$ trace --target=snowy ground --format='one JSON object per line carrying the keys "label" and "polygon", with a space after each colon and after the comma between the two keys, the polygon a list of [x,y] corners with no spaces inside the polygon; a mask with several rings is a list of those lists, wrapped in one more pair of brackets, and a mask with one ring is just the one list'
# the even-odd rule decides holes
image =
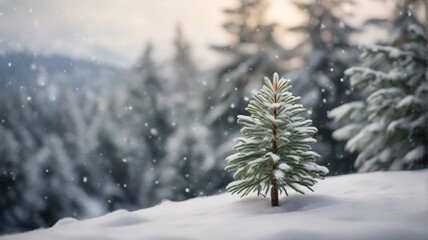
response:
{"label": "snowy ground", "polygon": [[288,239],[384,239],[393,240],[428,239],[428,170],[423,171],[381,172],[333,177],[326,179],[315,186],[315,192],[302,195],[295,193],[288,197],[283,197],[280,202],[281,207],[271,208],[269,200],[261,197],[246,197],[242,199],[227,193],[211,197],[199,198],[182,202],[165,202],[158,206],[133,212],[120,210],[98,218],[81,221],[69,218],[63,219],[51,228],[38,230],[20,234],[0,237],[1,240],[14,239],[31,240],[62,239],[86,239],[90,240],[113,239]]}

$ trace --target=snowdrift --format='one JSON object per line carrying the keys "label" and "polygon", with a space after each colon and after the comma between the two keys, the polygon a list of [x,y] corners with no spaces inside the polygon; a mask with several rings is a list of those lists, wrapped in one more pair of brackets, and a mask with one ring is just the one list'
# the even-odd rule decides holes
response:
{"label": "snowdrift", "polygon": [[157,206],[132,212],[121,210],[97,218],[80,221],[70,218],[61,219],[51,228],[0,237],[3,240],[19,239],[26,240],[66,239],[64,240],[81,239],[96,240],[109,239],[290,239],[384,239],[393,240],[428,239],[428,170],[416,171],[380,172],[331,177],[315,185],[315,192],[302,195],[295,193],[280,199],[280,207],[272,208],[268,199],[254,196],[242,198],[227,193],[210,197],[198,198],[182,202],[164,202]]}

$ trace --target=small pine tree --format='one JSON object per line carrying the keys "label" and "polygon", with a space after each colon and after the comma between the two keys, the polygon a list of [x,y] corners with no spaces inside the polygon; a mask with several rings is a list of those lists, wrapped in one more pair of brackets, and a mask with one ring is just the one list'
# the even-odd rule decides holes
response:
{"label": "small pine tree", "polygon": [[278,190],[288,195],[286,187],[290,187],[300,193],[305,194],[298,185],[302,185],[312,191],[311,187],[318,181],[314,179],[323,179],[328,172],[327,168],[317,165],[314,161],[321,156],[311,150],[311,145],[317,141],[311,137],[317,132],[316,128],[311,126],[312,122],[299,115],[306,111],[302,104],[295,104],[300,98],[294,96],[288,91],[291,87],[289,80],[279,79],[278,74],[273,75],[273,83],[265,76],[265,85],[253,98],[246,109],[252,116],[238,115],[238,123],[243,126],[241,132],[244,136],[238,139],[234,149],[238,152],[226,158],[228,171],[236,171],[233,176],[236,180],[229,184],[227,188],[232,194],[237,193],[243,196],[255,191],[259,194],[266,195],[271,188],[271,206],[278,206]]}

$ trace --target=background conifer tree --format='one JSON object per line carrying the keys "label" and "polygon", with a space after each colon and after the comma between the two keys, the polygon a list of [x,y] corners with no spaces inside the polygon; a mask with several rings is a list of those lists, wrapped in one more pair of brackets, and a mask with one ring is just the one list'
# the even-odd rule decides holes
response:
{"label": "background conifer tree", "polygon": [[278,206],[278,191],[287,193],[286,187],[290,187],[296,191],[303,194],[303,190],[298,186],[301,185],[313,191],[311,187],[316,183],[316,179],[322,179],[328,172],[327,168],[318,165],[314,162],[321,156],[311,150],[311,145],[317,141],[311,137],[317,132],[316,128],[311,126],[312,122],[299,115],[306,111],[302,104],[295,104],[300,98],[294,96],[288,91],[291,87],[288,80],[282,79],[275,72],[272,83],[267,77],[263,87],[253,98],[246,109],[252,116],[238,115],[238,123],[244,127],[240,130],[244,136],[239,138],[234,148],[238,152],[226,158],[228,164],[226,170],[235,171],[234,176],[235,180],[226,187],[230,192],[245,195],[254,191],[265,196],[271,189],[271,200],[272,206]]}
{"label": "background conifer tree", "polygon": [[315,0],[305,1],[296,0],[292,2],[306,15],[307,21],[300,25],[289,29],[290,32],[304,34],[304,40],[293,50],[296,60],[301,60],[304,64],[288,74],[294,86],[295,93],[302,98],[301,103],[307,107],[310,118],[314,120],[314,126],[318,128],[317,141],[313,148],[321,154],[320,164],[328,164],[332,174],[341,174],[353,172],[353,158],[344,150],[343,143],[337,141],[330,135],[334,130],[328,120],[327,111],[345,102],[352,101],[355,97],[349,86],[349,83],[343,80],[343,72],[357,62],[358,54],[356,47],[350,41],[351,36],[358,30],[346,22],[346,17],[352,13],[344,10],[344,5],[353,6],[353,1],[335,1],[329,0],[319,1]]}
{"label": "background conifer tree", "polygon": [[213,83],[211,83],[212,90],[207,93],[208,101],[206,104],[207,109],[207,121],[211,126],[219,135],[214,142],[218,155],[222,158],[230,154],[229,150],[233,143],[229,140],[231,135],[236,135],[240,127],[236,124],[235,117],[240,114],[244,114],[244,109],[252,95],[254,89],[259,89],[262,83],[263,76],[272,75],[275,70],[281,70],[285,68],[282,62],[286,51],[280,46],[274,36],[274,31],[277,25],[266,20],[266,12],[269,1],[263,0],[236,0],[236,7],[229,8],[224,10],[225,15],[227,19],[223,26],[225,31],[230,34],[232,40],[226,44],[212,46],[213,49],[223,56],[225,64],[219,67],[216,71]]}
{"label": "background conifer tree", "polygon": [[163,160],[162,159],[160,182],[162,189],[159,194],[162,199],[179,200],[183,200],[200,195],[211,194],[226,185],[225,181],[218,177],[220,173],[224,173],[224,166],[215,161],[215,154],[212,148],[211,140],[213,136],[210,129],[206,126],[203,120],[202,109],[205,96],[203,90],[205,87],[196,65],[192,57],[192,49],[190,44],[183,33],[182,28],[178,25],[174,41],[175,49],[175,54],[170,64],[170,73],[168,79],[170,82],[168,92],[168,120],[173,127],[173,131],[166,141],[165,150],[166,154]]}
{"label": "background conifer tree", "polygon": [[361,172],[384,170],[415,169],[428,166],[428,153],[427,149],[428,135],[428,129],[426,124],[428,117],[428,110],[426,104],[428,100],[428,89],[427,62],[428,50],[427,46],[428,40],[424,27],[417,19],[410,9],[412,1],[406,1],[409,5],[397,6],[401,9],[391,31],[391,38],[390,43],[366,48],[361,56],[365,64],[361,67],[355,67],[348,69],[345,73],[353,86],[361,91],[362,100],[346,103],[330,112],[330,117],[335,118],[342,127],[336,130],[333,135],[337,139],[347,141],[346,147],[349,151],[359,153],[354,166]]}

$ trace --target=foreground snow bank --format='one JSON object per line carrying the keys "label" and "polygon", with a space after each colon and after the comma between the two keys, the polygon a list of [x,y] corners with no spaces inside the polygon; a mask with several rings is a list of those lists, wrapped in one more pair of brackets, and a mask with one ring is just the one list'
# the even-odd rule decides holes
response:
{"label": "foreground snow bank", "polygon": [[293,194],[289,197],[283,197],[280,202],[280,207],[272,208],[268,199],[253,196],[241,199],[228,193],[216,196],[194,199],[182,202],[165,202],[158,206],[133,212],[119,210],[101,217],[82,221],[70,218],[62,219],[54,227],[8,236],[3,236],[1,240],[18,239],[26,240],[67,239],[86,239],[90,240],[107,239],[389,239],[424,239],[428,239],[428,170],[423,171],[381,172],[334,177],[330,177],[315,186],[315,193],[309,193],[305,195]]}

